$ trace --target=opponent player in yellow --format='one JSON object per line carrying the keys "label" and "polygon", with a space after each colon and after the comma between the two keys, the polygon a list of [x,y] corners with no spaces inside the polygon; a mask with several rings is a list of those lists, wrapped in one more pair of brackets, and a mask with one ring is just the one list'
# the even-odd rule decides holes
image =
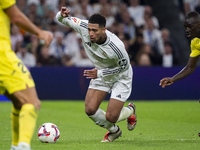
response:
{"label": "opponent player in yellow", "polygon": [[21,61],[16,57],[15,53],[11,50],[10,31],[10,21],[15,24],[19,27],[33,34],[37,35],[40,39],[44,40],[47,46],[49,45],[53,38],[51,33],[47,31],[42,30],[37,27],[19,10],[15,3],[15,0],[1,0],[0,3],[0,94],[3,94],[11,100],[13,104],[11,116],[12,132],[12,141],[11,150],[30,150],[30,144],[35,127],[38,113],[41,103],[38,97],[35,89],[35,85],[30,73]]}
{"label": "opponent player in yellow", "polygon": [[188,38],[189,36],[192,40],[191,41],[191,51],[189,60],[187,65],[178,73],[172,77],[168,77],[164,78],[161,80],[159,85],[163,87],[161,88],[166,88],[164,87],[172,84],[177,81],[182,79],[193,73],[195,71],[196,65],[199,59],[200,55],[200,15],[196,12],[190,12],[185,18],[185,23],[184,21],[185,30]]}

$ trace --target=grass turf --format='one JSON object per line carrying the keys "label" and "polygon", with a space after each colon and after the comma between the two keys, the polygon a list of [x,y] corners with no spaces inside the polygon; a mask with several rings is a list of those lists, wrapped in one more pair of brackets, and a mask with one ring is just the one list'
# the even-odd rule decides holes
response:
{"label": "grass turf", "polygon": [[[32,150],[105,150],[156,150],[200,150],[200,137],[198,137],[198,132],[200,132],[200,104],[196,101],[135,101],[138,120],[136,127],[133,131],[128,131],[126,127],[126,121],[124,121],[117,123],[122,130],[122,137],[111,143],[102,143],[100,142],[104,137],[106,130],[94,124],[87,116],[84,112],[84,101],[42,101],[42,107],[40,111],[34,135],[32,141]],[[0,150],[9,150],[11,141],[10,118],[11,103],[7,102],[2,102],[0,105],[0,113],[1,111],[0,120],[0,133],[1,137],[0,144]],[[40,125],[46,122],[51,122],[57,125],[61,133],[60,138],[57,142],[52,144],[48,143],[41,143],[37,137],[37,131]],[[109,101],[104,101],[100,107],[105,111]],[[126,106],[128,104],[129,100],[125,105]]]}

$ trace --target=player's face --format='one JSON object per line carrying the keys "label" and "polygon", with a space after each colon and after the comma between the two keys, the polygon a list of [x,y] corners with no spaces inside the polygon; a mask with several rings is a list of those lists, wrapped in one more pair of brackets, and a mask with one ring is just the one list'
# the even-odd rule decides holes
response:
{"label": "player's face", "polygon": [[188,37],[190,37],[192,39],[199,36],[197,35],[200,33],[199,22],[200,21],[198,21],[193,18],[188,18],[190,19],[186,19],[184,23],[185,29],[187,36]]}
{"label": "player's face", "polygon": [[90,41],[93,43],[102,43],[103,41],[103,37],[102,39],[104,32],[105,34],[105,28],[103,28],[99,27],[99,24],[95,24],[89,23],[88,26],[88,32],[90,36]]}

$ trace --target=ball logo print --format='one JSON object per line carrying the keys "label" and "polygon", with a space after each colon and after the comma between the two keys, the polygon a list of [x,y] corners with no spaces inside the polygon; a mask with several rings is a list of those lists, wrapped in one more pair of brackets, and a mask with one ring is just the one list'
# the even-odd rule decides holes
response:
{"label": "ball logo print", "polygon": [[44,123],[43,126],[42,124],[38,130],[38,136],[39,140],[43,143],[57,143],[55,142],[59,139],[60,135],[60,132],[58,128],[55,124],[51,123]]}

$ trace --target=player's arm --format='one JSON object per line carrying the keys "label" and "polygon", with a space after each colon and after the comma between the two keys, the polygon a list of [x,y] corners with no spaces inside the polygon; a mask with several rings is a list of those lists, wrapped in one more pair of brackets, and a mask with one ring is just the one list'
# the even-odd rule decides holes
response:
{"label": "player's arm", "polygon": [[117,67],[110,69],[110,68],[99,70],[98,71],[98,77],[105,77],[111,75],[118,74],[127,70],[128,70],[129,66],[129,60],[125,59],[127,58],[121,58],[123,59],[119,59],[116,63]]}
{"label": "player's arm", "polygon": [[126,59],[122,59],[118,60],[116,64],[117,66],[117,67],[110,69],[110,68],[98,70],[95,68],[91,70],[84,70],[84,74],[82,75],[86,76],[87,79],[94,79],[100,77],[105,77],[111,75],[118,74],[125,71],[129,68],[128,60]]}
{"label": "player's arm", "polygon": [[18,8],[15,4],[10,7],[5,9],[4,10],[6,14],[7,14],[11,21],[11,22],[15,24],[19,27],[29,32],[30,33],[37,35],[38,37],[39,38],[45,41],[45,44],[48,46],[52,40],[53,38],[52,34],[50,32],[46,31],[40,29],[31,22]]}
{"label": "player's arm", "polygon": [[86,30],[87,28],[87,23],[86,23],[79,19],[74,17],[72,17],[68,14],[70,14],[70,10],[65,7],[62,7],[61,9],[56,15],[57,20],[63,24],[68,26],[74,29],[79,33],[81,32],[81,25],[80,27],[81,21],[83,25],[82,26],[83,28],[84,26]]}
{"label": "player's arm", "polygon": [[166,85],[167,86],[173,84],[173,83],[186,77],[194,72],[196,68],[196,66],[200,56],[196,56],[198,57],[190,57],[187,65],[178,73],[177,74],[170,78],[164,78],[161,80],[159,85],[162,86],[163,89]]}

